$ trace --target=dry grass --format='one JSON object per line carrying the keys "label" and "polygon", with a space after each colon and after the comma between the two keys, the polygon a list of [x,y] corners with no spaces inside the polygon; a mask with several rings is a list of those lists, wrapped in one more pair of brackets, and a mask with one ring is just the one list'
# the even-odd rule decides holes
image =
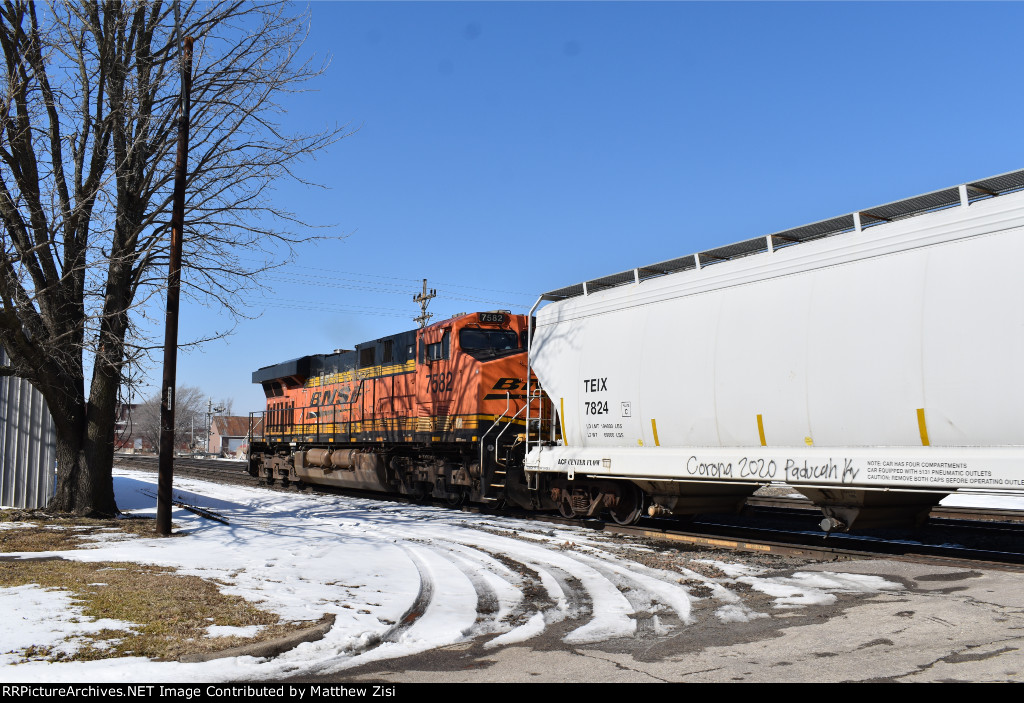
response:
{"label": "dry grass", "polygon": [[[193,576],[178,575],[173,569],[131,563],[111,562],[89,563],[57,559],[0,559],[0,587],[5,588],[32,584],[69,593],[87,619],[109,618],[131,624],[131,630],[108,630],[75,638],[79,648],[71,655],[53,648],[31,647],[18,653],[24,660],[83,661],[122,656],[139,656],[160,660],[175,660],[186,654],[206,653],[272,639],[308,627],[310,623],[282,623],[276,614],[260,609],[241,597],[222,594],[219,584]],[[0,552],[64,551],[90,545],[89,536],[128,538],[154,535],[153,520],[42,520],[37,517],[5,511],[7,515],[0,514],[0,522],[31,522],[31,526],[0,529]],[[235,626],[259,625],[263,627],[256,637],[208,637],[206,631],[210,625]]]}
{"label": "dry grass", "polygon": [[0,510],[0,523],[25,523],[25,525],[14,528],[0,526],[0,553],[11,552],[35,552],[71,550],[88,546],[100,538],[106,540],[156,536],[154,519],[100,519],[50,516],[38,511]]}

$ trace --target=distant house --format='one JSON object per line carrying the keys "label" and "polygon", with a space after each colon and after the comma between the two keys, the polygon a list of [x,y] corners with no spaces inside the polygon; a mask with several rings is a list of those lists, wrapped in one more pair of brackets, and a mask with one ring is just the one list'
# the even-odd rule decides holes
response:
{"label": "distant house", "polygon": [[120,452],[138,450],[152,450],[151,443],[136,436],[137,432],[132,420],[132,415],[139,406],[135,404],[119,403],[116,409],[115,428],[115,435],[114,442],[116,451]]}
{"label": "distant house", "polygon": [[232,456],[247,448],[250,428],[250,418],[246,416],[212,416],[207,452],[221,456]]}
{"label": "distant house", "polygon": [[[147,410],[146,406],[142,404],[118,403],[116,410],[114,444],[116,452],[133,453],[156,453],[158,447],[153,444],[154,427],[147,427],[147,422],[152,423],[152,410]],[[183,450],[188,449],[187,445],[176,446],[176,450]],[[159,437],[157,428],[156,436]]]}

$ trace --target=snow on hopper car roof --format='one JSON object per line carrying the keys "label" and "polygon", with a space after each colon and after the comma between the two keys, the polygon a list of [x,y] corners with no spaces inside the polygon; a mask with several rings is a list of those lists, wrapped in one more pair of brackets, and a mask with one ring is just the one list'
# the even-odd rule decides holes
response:
{"label": "snow on hopper car roof", "polygon": [[880,224],[971,203],[1024,189],[1024,169],[1022,169],[943,189],[763,236],[586,281],[544,293],[541,300],[556,301],[581,296],[621,285],[640,282],[652,278],[701,268],[708,265],[832,236],[855,232]]}

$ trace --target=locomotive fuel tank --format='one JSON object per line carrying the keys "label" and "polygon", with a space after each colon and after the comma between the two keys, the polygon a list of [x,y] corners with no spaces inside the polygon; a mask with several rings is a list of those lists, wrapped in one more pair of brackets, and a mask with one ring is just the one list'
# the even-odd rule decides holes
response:
{"label": "locomotive fuel tank", "polygon": [[393,491],[396,487],[389,482],[385,466],[380,454],[368,451],[364,452],[352,449],[323,449],[315,448],[296,452],[293,458],[295,478],[308,484],[333,486],[341,488],[384,492]]}
{"label": "locomotive fuel tank", "polygon": [[1024,172],[1015,172],[612,276],[546,294],[549,304],[539,310],[530,353],[531,366],[560,414],[562,440],[531,446],[525,463],[528,476],[563,476],[571,482],[613,479],[630,481],[653,497],[652,514],[706,512],[707,506],[737,503],[762,484],[786,482],[823,507],[827,529],[918,520],[944,495],[959,490],[1019,490],[1024,484],[1024,282],[1019,270],[1024,251]]}

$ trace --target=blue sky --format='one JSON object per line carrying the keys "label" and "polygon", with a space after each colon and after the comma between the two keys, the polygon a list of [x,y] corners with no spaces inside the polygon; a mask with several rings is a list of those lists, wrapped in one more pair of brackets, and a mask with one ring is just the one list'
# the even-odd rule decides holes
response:
{"label": "blue sky", "polygon": [[[525,312],[542,292],[584,280],[1024,167],[1024,146],[1018,129],[1023,109],[1020,39],[1024,25],[1024,3],[755,3],[639,2],[393,3],[313,2],[307,51],[332,62],[312,92],[286,98],[285,127],[300,129],[348,123],[357,130],[301,170],[327,190],[282,186],[275,197],[344,239],[305,246],[296,261],[252,294],[254,320],[242,322],[230,338],[178,356],[179,383],[198,386],[216,399],[232,397],[236,415],[263,407],[262,391],[250,383],[253,369],[306,354],[324,352],[415,327],[413,297],[426,277],[439,296],[429,305],[435,321],[458,312],[497,309]],[[181,315],[181,339],[228,326],[215,311],[184,304]]]}

